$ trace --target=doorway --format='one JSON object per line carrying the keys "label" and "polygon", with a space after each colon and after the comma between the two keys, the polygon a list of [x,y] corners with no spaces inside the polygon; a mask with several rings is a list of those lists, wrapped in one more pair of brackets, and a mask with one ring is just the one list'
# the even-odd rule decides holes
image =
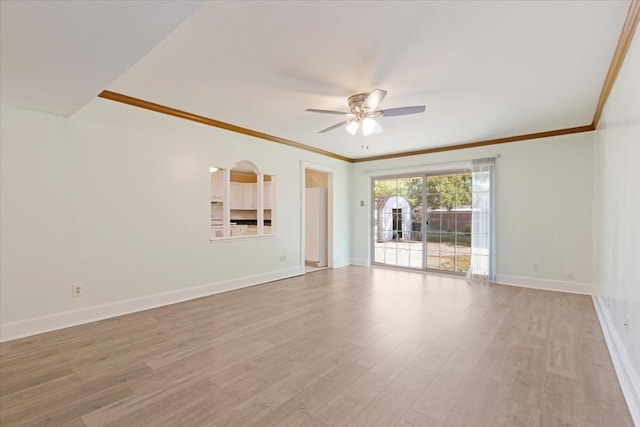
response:
{"label": "doorway", "polygon": [[469,270],[471,255],[472,180],[470,171],[457,171],[448,173],[426,175],[427,207],[426,224],[426,265],[427,269],[464,274]]}
{"label": "doorway", "polygon": [[381,177],[372,179],[373,195],[373,233],[372,264],[445,272],[463,275],[469,269],[471,253],[471,200],[472,196],[471,173],[468,169],[443,173]]}
{"label": "doorway", "polygon": [[393,229],[393,233],[394,239],[402,239],[402,209],[400,208],[393,208],[392,211]]}
{"label": "doorway", "polygon": [[333,267],[332,248],[333,243],[332,238],[333,231],[332,216],[333,202],[333,171],[322,166],[303,163],[303,177],[304,189],[303,193],[302,232],[302,258],[305,273]]}

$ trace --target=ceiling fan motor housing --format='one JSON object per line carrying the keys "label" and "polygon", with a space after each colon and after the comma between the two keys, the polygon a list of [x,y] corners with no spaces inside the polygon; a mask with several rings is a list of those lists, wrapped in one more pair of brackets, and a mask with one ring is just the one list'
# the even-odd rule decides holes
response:
{"label": "ceiling fan motor housing", "polygon": [[382,132],[382,127],[373,119],[388,116],[398,116],[410,114],[421,113],[425,111],[425,106],[400,107],[382,110],[377,110],[380,104],[386,96],[387,92],[380,89],[375,89],[370,93],[359,93],[351,96],[347,99],[350,111],[349,113],[332,110],[310,109],[305,110],[310,112],[330,114],[346,116],[347,120],[336,124],[320,131],[320,133],[324,133],[345,126],[348,132],[355,135],[362,123],[363,134],[366,136],[372,133],[378,133]]}
{"label": "ceiling fan motor housing", "polygon": [[362,106],[364,102],[369,94],[365,93],[361,93],[353,95],[348,98],[348,104],[351,112],[355,114],[362,113],[363,111]]}

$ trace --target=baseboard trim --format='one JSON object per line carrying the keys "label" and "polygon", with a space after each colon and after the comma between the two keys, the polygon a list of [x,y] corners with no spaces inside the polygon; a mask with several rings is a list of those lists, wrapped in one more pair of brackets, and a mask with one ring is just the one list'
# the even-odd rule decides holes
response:
{"label": "baseboard trim", "polygon": [[369,260],[365,258],[352,258],[350,263],[351,265],[364,266],[370,266]]}
{"label": "baseboard trim", "polygon": [[563,292],[580,294],[593,295],[593,285],[584,283],[552,280],[520,276],[504,275],[497,275],[496,279],[496,283],[537,289]]}
{"label": "baseboard trim", "polygon": [[592,295],[593,302],[614,367],[619,382],[633,420],[636,426],[640,426],[640,388],[639,373],[634,372],[631,362],[619,336],[616,332],[608,312],[601,299]]}
{"label": "baseboard trim", "polygon": [[345,258],[347,259],[342,258],[340,259],[334,259],[333,266],[333,268],[340,268],[345,267],[351,265],[350,260],[351,259]]}
{"label": "baseboard trim", "polygon": [[263,274],[249,276],[182,289],[174,291],[89,307],[45,316],[7,323],[0,325],[0,342],[8,341],[105,319],[150,309],[247,287],[304,274],[304,269],[297,266]]}

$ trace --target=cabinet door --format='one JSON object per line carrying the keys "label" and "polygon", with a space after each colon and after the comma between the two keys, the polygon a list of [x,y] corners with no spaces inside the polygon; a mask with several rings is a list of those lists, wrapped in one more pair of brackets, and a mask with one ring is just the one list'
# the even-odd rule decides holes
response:
{"label": "cabinet door", "polygon": [[243,209],[256,209],[256,188],[257,184],[248,183],[250,184],[243,184],[243,201],[242,206],[243,204]]}
{"label": "cabinet door", "polygon": [[264,184],[263,201],[263,205],[264,209],[272,209],[272,183],[270,182],[265,182]]}
{"label": "cabinet door", "polygon": [[230,185],[230,209],[242,209],[244,208],[243,204],[244,200],[243,193],[243,184],[231,182]]}
{"label": "cabinet door", "polygon": [[224,189],[224,183],[223,174],[222,170],[218,170],[218,171],[211,173],[211,199],[215,201],[222,201],[224,193],[223,187]]}

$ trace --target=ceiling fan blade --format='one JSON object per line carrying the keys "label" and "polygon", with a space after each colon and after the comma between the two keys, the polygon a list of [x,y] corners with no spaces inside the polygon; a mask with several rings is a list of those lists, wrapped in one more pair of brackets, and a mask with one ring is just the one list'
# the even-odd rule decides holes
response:
{"label": "ceiling fan blade", "polygon": [[307,112],[322,113],[328,114],[343,115],[353,115],[352,113],[348,112],[343,112],[331,110],[313,109],[306,109]]}
{"label": "ceiling fan blade", "polygon": [[341,122],[330,127],[322,130],[318,133],[325,133],[338,128],[346,125],[351,122],[348,119],[347,121]]}
{"label": "ceiling fan blade", "polygon": [[362,105],[363,109],[365,108],[371,110],[369,111],[374,111],[380,104],[385,97],[387,93],[386,91],[379,89],[374,89],[367,97],[364,101]]}
{"label": "ceiling fan blade", "polygon": [[421,113],[425,111],[425,106],[412,106],[408,107],[404,107],[394,108],[384,110],[376,111],[383,116],[394,116],[407,115],[412,114]]}
{"label": "ceiling fan blade", "polygon": [[373,133],[377,135],[378,134],[382,133],[384,129],[383,128],[376,120]]}

